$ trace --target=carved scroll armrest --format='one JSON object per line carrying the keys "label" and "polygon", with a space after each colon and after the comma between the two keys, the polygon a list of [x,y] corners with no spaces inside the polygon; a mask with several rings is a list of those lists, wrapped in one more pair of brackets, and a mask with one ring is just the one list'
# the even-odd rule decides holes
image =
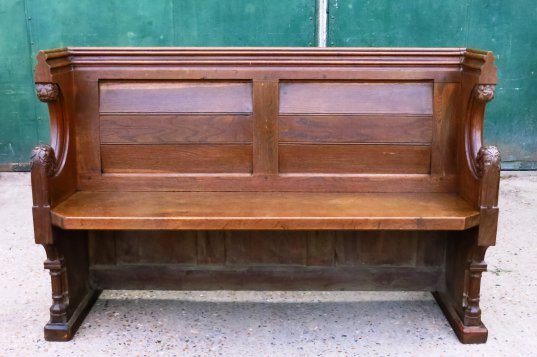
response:
{"label": "carved scroll armrest", "polygon": [[477,167],[477,172],[480,182],[480,196],[479,200],[481,208],[493,208],[497,207],[498,201],[499,188],[501,164],[501,159],[499,151],[495,146],[482,146],[479,151],[476,159]]}
{"label": "carved scroll armrest", "polygon": [[484,247],[495,245],[499,213],[498,204],[499,188],[500,178],[501,160],[499,150],[494,146],[482,146],[479,151],[476,159],[477,163],[477,171],[479,178],[479,197],[480,219],[478,239],[478,245]]}
{"label": "carved scroll armrest", "polygon": [[33,214],[35,241],[39,244],[53,244],[50,214],[50,178],[54,176],[58,166],[54,151],[50,145],[42,144],[35,147],[32,152],[31,161],[31,178],[32,186],[33,206],[32,210]]}

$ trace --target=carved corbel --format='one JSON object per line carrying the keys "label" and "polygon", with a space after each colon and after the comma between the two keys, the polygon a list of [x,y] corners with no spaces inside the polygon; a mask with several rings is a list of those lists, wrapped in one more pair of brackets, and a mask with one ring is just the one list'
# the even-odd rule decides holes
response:
{"label": "carved corbel", "polygon": [[60,90],[58,85],[54,83],[36,83],[35,85],[37,96],[40,101],[48,103],[51,102],[58,100],[60,94]]}

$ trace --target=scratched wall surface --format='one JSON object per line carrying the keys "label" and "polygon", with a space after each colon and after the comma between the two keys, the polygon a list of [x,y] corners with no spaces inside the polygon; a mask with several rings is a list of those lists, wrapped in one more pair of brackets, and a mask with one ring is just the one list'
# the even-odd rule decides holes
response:
{"label": "scratched wall surface", "polygon": [[[50,1],[34,0],[0,0],[0,170],[27,169],[28,155],[35,142],[48,142],[49,126],[46,106],[36,100],[33,91],[33,67],[35,54],[40,49],[67,46],[313,46],[316,42],[316,0],[290,0],[283,2],[263,0],[187,0],[137,1],[105,0]],[[496,99],[488,106],[485,133],[485,142],[497,144],[501,148],[505,168],[537,169],[537,0],[445,0],[441,1],[425,0],[404,1],[386,0],[329,0],[328,46],[465,46],[492,50],[496,53],[500,76]]]}
{"label": "scratched wall surface", "polygon": [[[33,88],[32,61],[30,55],[30,47],[28,39],[25,17],[24,0],[1,0],[0,5],[0,163],[23,163],[28,161],[28,155],[30,147],[37,142],[37,130]],[[20,167],[16,165],[10,169],[16,169]]]}
{"label": "scratched wall surface", "polygon": [[499,146],[503,161],[503,169],[537,169],[537,0],[445,0],[441,1],[425,0],[404,1],[386,0],[330,0],[329,5],[328,46],[421,46],[442,47],[447,46],[480,48],[494,51],[499,72],[499,80],[496,92],[496,99],[487,106],[485,130],[485,142]]}
{"label": "scratched wall surface", "polygon": [[67,46],[313,46],[316,42],[316,31],[315,0],[287,0],[284,7],[281,2],[262,0],[238,0],[232,1],[210,0],[143,0],[135,1],[111,0],[44,1],[40,0],[0,0],[0,170],[28,169],[29,154],[35,143],[49,141],[49,122],[47,107],[35,99],[33,83],[33,72],[34,58],[38,50]]}

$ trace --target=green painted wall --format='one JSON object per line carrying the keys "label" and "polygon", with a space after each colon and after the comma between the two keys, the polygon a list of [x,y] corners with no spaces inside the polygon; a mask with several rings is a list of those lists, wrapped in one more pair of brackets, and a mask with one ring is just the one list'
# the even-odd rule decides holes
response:
{"label": "green painted wall", "polygon": [[329,7],[328,46],[426,46],[439,47],[448,46],[481,48],[495,51],[499,73],[499,81],[496,92],[496,99],[487,106],[485,133],[485,142],[499,146],[502,156],[504,169],[537,169],[537,0],[418,0],[408,1],[386,0],[330,0]]}
{"label": "green painted wall", "polygon": [[[48,141],[49,129],[47,107],[35,99],[32,73],[35,55],[39,49],[67,46],[312,46],[316,43],[316,0],[288,0],[284,2],[265,0],[141,0],[137,1],[109,0],[46,1],[40,0],[0,0],[0,170],[27,169],[28,155],[34,143]],[[532,0],[329,0],[328,46],[467,46],[493,50],[496,54],[500,77],[496,99],[488,106],[485,138],[488,143],[499,144],[506,168],[537,168],[537,0]]]}
{"label": "green painted wall", "polygon": [[38,135],[33,88],[32,62],[25,18],[24,0],[0,0],[0,116],[0,163],[23,163],[28,161],[29,150],[37,141]]}
{"label": "green painted wall", "polygon": [[49,120],[46,105],[38,102],[34,95],[33,72],[34,58],[38,50],[67,46],[313,46],[316,42],[316,0],[287,0],[284,7],[281,2],[266,0],[140,0],[136,1],[108,0],[47,1],[39,0],[0,0],[0,170],[26,169],[31,149],[37,142],[49,142]]}

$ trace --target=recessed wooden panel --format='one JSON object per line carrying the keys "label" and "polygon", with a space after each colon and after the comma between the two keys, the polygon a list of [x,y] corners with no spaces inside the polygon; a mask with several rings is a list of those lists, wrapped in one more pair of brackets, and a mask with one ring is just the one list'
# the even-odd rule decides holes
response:
{"label": "recessed wooden panel", "polygon": [[417,116],[407,115],[378,115],[371,114],[367,115],[283,115],[279,117],[279,142],[323,142],[342,143],[347,142],[352,143],[379,143],[383,142],[394,143],[431,143],[432,135],[432,116],[426,115]]}
{"label": "recessed wooden panel", "polygon": [[430,156],[431,150],[430,146],[407,145],[382,145],[366,144],[344,145],[336,144],[332,145],[324,144],[317,145],[299,144],[281,144],[279,148],[279,167],[280,173],[401,173],[409,173],[422,174],[430,172]]}
{"label": "recessed wooden panel", "polygon": [[227,234],[226,241],[226,265],[243,264],[288,264],[305,265],[307,257],[307,237],[302,232],[290,231],[232,231]]}
{"label": "recessed wooden panel", "polygon": [[280,84],[280,114],[325,113],[359,113],[363,114],[380,113],[419,114],[432,114],[432,83],[361,83],[339,82],[289,82]]}
{"label": "recessed wooden panel", "polygon": [[425,239],[430,238],[418,231],[406,231],[402,230],[394,231],[376,230],[378,231],[341,231],[337,232],[336,252],[337,264],[342,265],[387,265],[410,266],[416,266],[416,260],[419,238]]}
{"label": "recessed wooden panel", "polygon": [[123,113],[128,112],[149,113],[252,113],[252,87],[250,82],[185,81],[106,81],[100,84],[100,113]]}
{"label": "recessed wooden panel", "polygon": [[114,232],[116,242],[117,264],[150,263],[155,264],[177,263],[188,264],[195,264],[197,260],[196,255],[196,232],[192,231],[160,231],[118,231]]}
{"label": "recessed wooden panel", "polygon": [[198,144],[156,145],[124,145],[118,144],[110,145],[101,145],[102,171],[106,173],[252,173],[252,144]]}
{"label": "recessed wooden panel", "polygon": [[214,115],[102,115],[100,121],[100,129],[101,143],[106,144],[144,144],[199,143],[251,143],[253,138],[252,119],[251,115]]}

